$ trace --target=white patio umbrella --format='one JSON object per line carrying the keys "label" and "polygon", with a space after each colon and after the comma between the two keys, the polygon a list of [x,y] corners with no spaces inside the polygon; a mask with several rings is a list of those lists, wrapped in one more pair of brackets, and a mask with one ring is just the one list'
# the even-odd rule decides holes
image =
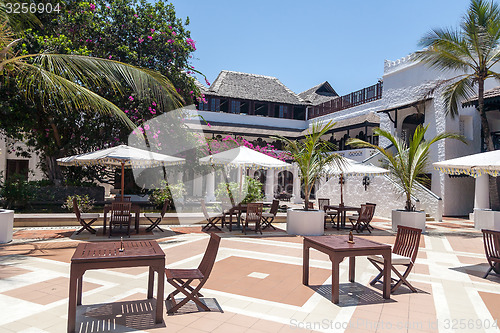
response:
{"label": "white patio umbrella", "polygon": [[341,206],[344,202],[343,199],[343,188],[344,176],[358,176],[375,175],[379,175],[389,173],[389,170],[375,166],[360,163],[348,158],[344,158],[342,164],[333,163],[329,164],[325,170],[327,174],[331,175],[340,176],[341,192]]}
{"label": "white patio umbrella", "polygon": [[473,177],[477,177],[483,174],[488,174],[496,177],[500,172],[500,151],[498,150],[475,154],[438,162],[433,163],[434,168],[444,173],[454,175],[465,174]]}
{"label": "white patio umbrella", "polygon": [[242,180],[242,169],[286,169],[292,166],[291,165],[283,161],[243,146],[240,146],[235,148],[201,158],[199,159],[200,164],[211,165],[220,165],[239,168],[239,180],[240,190],[241,192]]}
{"label": "white patio umbrella", "polygon": [[108,165],[107,166],[121,167],[121,195],[123,201],[124,191],[124,168],[142,168],[162,166],[167,166],[183,164],[186,161],[182,158],[170,156],[124,145],[119,145],[119,146],[88,153],[65,157],[57,159],[58,164],[64,166]]}

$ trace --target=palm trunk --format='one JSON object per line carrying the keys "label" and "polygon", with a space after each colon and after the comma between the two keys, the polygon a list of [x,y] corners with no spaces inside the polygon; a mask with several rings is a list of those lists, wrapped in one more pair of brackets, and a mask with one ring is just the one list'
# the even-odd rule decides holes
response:
{"label": "palm trunk", "polygon": [[[482,134],[487,151],[493,151],[494,149],[493,141],[491,135],[488,121],[484,107],[484,80],[479,79],[478,84],[479,87],[478,92],[478,111],[481,118],[481,122]],[[481,151],[482,149],[484,147],[481,147]]]}

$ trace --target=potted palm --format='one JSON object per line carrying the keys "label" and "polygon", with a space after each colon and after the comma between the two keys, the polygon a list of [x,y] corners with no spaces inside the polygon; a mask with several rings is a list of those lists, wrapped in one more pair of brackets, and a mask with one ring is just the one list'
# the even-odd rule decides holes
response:
{"label": "potted palm", "polygon": [[314,185],[319,178],[324,175],[326,165],[330,163],[342,163],[343,157],[337,154],[331,152],[337,148],[330,142],[321,140],[321,137],[334,127],[335,123],[331,121],[325,124],[317,122],[313,124],[303,140],[292,140],[282,137],[276,137],[284,143],[285,149],[290,155],[293,160],[298,166],[300,179],[305,197],[305,204],[303,209],[289,209],[287,212],[287,233],[291,234],[308,235],[322,235],[324,231],[324,212],[309,208],[310,195]]}
{"label": "potted palm", "polygon": [[395,154],[381,147],[359,139],[350,139],[347,143],[354,147],[369,147],[377,150],[384,156],[387,161],[387,167],[391,172],[396,183],[402,191],[406,199],[404,210],[392,210],[392,230],[397,231],[397,225],[405,225],[425,230],[425,222],[426,220],[425,211],[417,211],[415,205],[412,201],[412,196],[417,191],[417,182],[424,183],[428,181],[424,173],[428,167],[429,153],[430,146],[436,142],[448,138],[457,139],[465,143],[465,139],[463,136],[451,133],[443,133],[439,134],[430,140],[426,141],[424,137],[429,125],[425,126],[419,125],[416,129],[413,136],[409,141],[409,145],[405,140],[394,136],[390,133],[379,128],[374,130],[374,134],[385,138],[390,141],[396,150]]}

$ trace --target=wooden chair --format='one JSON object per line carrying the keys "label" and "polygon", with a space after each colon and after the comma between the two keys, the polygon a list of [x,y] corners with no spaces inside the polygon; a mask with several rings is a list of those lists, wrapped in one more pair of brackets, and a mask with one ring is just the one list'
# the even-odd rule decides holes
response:
{"label": "wooden chair", "polygon": [[363,204],[361,205],[361,209],[359,215],[356,217],[349,217],[350,223],[351,221],[352,226],[351,230],[356,230],[357,233],[361,232],[365,229],[369,231],[370,234],[371,232],[370,228],[374,229],[369,224],[374,216],[375,204],[370,204],[366,203],[368,204]]}
{"label": "wooden chair", "polygon": [[[391,287],[391,294],[402,284],[404,284],[410,288],[413,293],[418,291],[406,280],[415,262],[419,247],[420,238],[422,230],[405,226],[398,225],[398,229],[396,238],[391,257],[391,270],[398,276],[399,280],[391,279],[397,282]],[[369,284],[373,285],[377,282],[381,282],[380,279],[383,274],[383,268],[380,267],[384,265],[384,258],[380,255],[372,255],[367,258],[380,272]],[[394,266],[406,266],[405,272],[401,273]]]}
{"label": "wooden chair", "polygon": [[484,244],[486,257],[490,267],[486,273],[483,278],[487,278],[492,269],[495,273],[500,274],[500,231],[496,231],[484,229],[482,229],[483,237]]}
{"label": "wooden chair", "polygon": [[242,225],[243,233],[246,234],[246,230],[248,229],[249,225],[249,223],[253,223],[255,227],[253,230],[256,232],[259,231],[262,235],[261,226],[263,204],[261,203],[249,203],[247,206],[245,221]]}
{"label": "wooden chair", "polygon": [[329,219],[332,226],[333,228],[336,224],[334,219],[337,215],[337,212],[332,210],[326,210],[325,207],[326,206],[330,205],[330,199],[326,198],[318,198],[318,204],[319,210],[323,210],[325,215],[324,218],[324,226],[326,230],[326,225]]}
{"label": "wooden chair", "polygon": [[222,228],[222,223],[223,215],[221,214],[214,215],[210,215],[207,210],[205,200],[201,199],[201,207],[205,218],[207,222],[203,228],[201,229],[204,231],[211,230],[209,229],[214,228],[220,231],[222,230],[216,225],[217,222],[221,222],[221,226]]}
{"label": "wooden chair", "polygon": [[122,226],[125,225],[127,226],[127,234],[130,238],[131,211],[131,202],[118,202],[116,201],[111,203],[111,213],[109,229],[110,229],[109,237],[113,236],[112,235],[113,227],[116,225],[120,225],[120,229],[122,229]]}
{"label": "wooden chair", "polygon": [[144,213],[144,216],[148,219],[151,224],[151,225],[144,230],[149,231],[147,232],[152,231],[156,228],[158,228],[161,232],[165,232],[164,231],[159,225],[162,221],[166,213],[167,209],[170,205],[170,200],[166,199],[164,203],[161,213]]}
{"label": "wooden chair", "polygon": [[272,224],[278,211],[279,207],[279,200],[273,200],[271,207],[269,212],[263,212],[262,215],[262,220],[261,229],[266,229],[264,228],[270,227],[274,229],[272,230],[276,230],[276,229]]}
{"label": "wooden chair", "polygon": [[[204,296],[199,292],[208,279],[214,265],[220,242],[220,237],[213,233],[211,233],[208,245],[202,260],[197,269],[171,269],[165,268],[166,281],[176,288],[174,291],[167,296],[167,300],[170,299],[174,306],[166,311],[169,313],[174,313],[181,307],[191,300],[196,304],[206,311],[211,311],[199,298]],[[177,304],[174,296],[180,292],[187,297]],[[195,280],[200,280],[194,289],[190,284]]]}
{"label": "wooden chair", "polygon": [[99,214],[97,213],[81,213],[78,206],[76,198],[73,198],[73,209],[75,214],[78,221],[82,226],[82,228],[76,232],[76,234],[80,234],[83,230],[88,230],[91,234],[96,234],[96,230],[91,227],[92,224],[99,218]]}
{"label": "wooden chair", "polygon": [[119,201],[127,202],[131,202],[131,197],[129,196],[124,196],[123,199],[123,201],[121,195],[117,195],[116,197],[115,195],[114,201],[116,201],[121,202]]}

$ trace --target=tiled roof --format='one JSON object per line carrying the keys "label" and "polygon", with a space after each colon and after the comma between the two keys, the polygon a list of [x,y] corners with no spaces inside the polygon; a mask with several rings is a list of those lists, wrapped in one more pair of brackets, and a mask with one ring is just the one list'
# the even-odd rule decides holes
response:
{"label": "tiled roof", "polygon": [[335,91],[327,81],[324,82],[319,84],[299,94],[299,98],[300,97],[307,102],[309,102],[314,105],[317,105],[331,100],[338,97],[338,95]]}
{"label": "tiled roof", "polygon": [[214,95],[222,97],[263,101],[281,103],[300,105],[306,105],[305,101],[288,88],[275,77],[222,70],[209,89],[205,93],[209,95]]}
{"label": "tiled roof", "polygon": [[[484,91],[484,99],[486,100],[492,98],[500,97],[500,86],[497,86],[497,87]],[[466,105],[474,105],[476,102],[477,104],[478,96],[478,95],[475,96],[467,100],[462,104]]]}

